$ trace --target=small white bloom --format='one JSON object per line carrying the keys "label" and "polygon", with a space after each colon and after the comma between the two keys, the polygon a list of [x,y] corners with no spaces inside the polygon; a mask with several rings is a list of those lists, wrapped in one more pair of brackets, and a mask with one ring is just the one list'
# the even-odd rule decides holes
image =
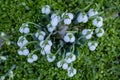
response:
{"label": "small white bloom", "polygon": [[38,56],[35,54],[33,54],[32,57],[33,61],[37,61],[38,60]]}
{"label": "small white bloom", "polygon": [[92,44],[92,42],[90,40],[88,43],[89,48]]}
{"label": "small white bloom", "polygon": [[98,17],[92,21],[92,24],[97,27],[101,27],[103,24],[103,18],[102,17]]}
{"label": "small white bloom", "polygon": [[67,18],[68,19],[64,19],[64,24],[68,25],[71,24],[71,19]]}
{"label": "small white bloom", "polygon": [[23,27],[20,27],[19,30],[20,33],[23,33],[24,31]]}
{"label": "small white bloom", "polygon": [[57,64],[57,66],[59,69],[62,65],[62,61],[58,61]]}
{"label": "small white bloom", "polygon": [[77,16],[77,20],[80,24],[81,22],[86,23],[88,21],[88,17],[87,14],[79,13],[78,18]]}
{"label": "small white bloom", "polygon": [[41,10],[43,14],[49,14],[50,12],[50,6],[48,5],[44,5],[46,6],[42,7],[42,10]]}
{"label": "small white bloom", "polygon": [[2,37],[6,35],[4,32],[1,32],[1,35]]}
{"label": "small white bloom", "polygon": [[18,50],[18,54],[21,55],[23,55],[23,52],[20,50]]}
{"label": "small white bloom", "polygon": [[68,67],[68,64],[66,63],[65,62],[62,66],[62,67],[65,71]]}
{"label": "small white bloom", "polygon": [[37,37],[38,39],[39,34],[37,31],[35,34],[36,39]]}
{"label": "small white bloom", "polygon": [[66,70],[68,71],[68,75],[69,77],[73,77],[77,72],[75,68],[70,67]]}
{"label": "small white bloom", "polygon": [[60,21],[58,17],[55,17],[51,19],[51,24],[54,28],[55,27],[58,25],[59,21]]}
{"label": "small white bloom", "polygon": [[71,13],[68,13],[69,18],[72,20],[74,17],[75,16]]}
{"label": "small white bloom", "polygon": [[12,70],[10,70],[9,73],[9,77],[12,78],[13,78],[14,75]]}
{"label": "small white bloom", "polygon": [[5,80],[5,76],[1,76],[0,79],[1,80]]}
{"label": "small white bloom", "polygon": [[53,25],[49,24],[48,23],[47,28],[49,32],[53,32],[56,28],[56,26],[51,26]]}
{"label": "small white bloom", "polygon": [[101,37],[104,33],[104,29],[102,28],[96,28],[95,30],[97,37]]}
{"label": "small white bloom", "polygon": [[45,51],[43,50],[41,50],[40,54],[45,55]]}
{"label": "small white bloom", "polygon": [[98,14],[98,12],[93,9],[90,9],[88,12],[89,17],[91,17]]}
{"label": "small white bloom", "polygon": [[56,56],[54,55],[50,55],[52,54],[48,55],[47,54],[47,58],[48,62],[53,62],[55,60]]}
{"label": "small white bloom", "polygon": [[6,58],[5,56],[1,56],[1,58],[0,56],[1,60],[4,60],[5,62]]}
{"label": "small white bloom", "polygon": [[82,29],[82,34],[85,35],[86,35],[88,31],[89,30],[85,29],[83,31]]}
{"label": "small white bloom", "polygon": [[39,45],[40,45],[41,48],[44,48],[45,44],[44,45],[44,41],[41,41]]}
{"label": "small white bloom", "polygon": [[29,54],[29,50],[26,48],[24,49],[22,54],[26,56]]}
{"label": "small white bloom", "polygon": [[12,43],[9,41],[7,41],[6,44],[9,45]]}
{"label": "small white bloom", "polygon": [[28,41],[24,36],[20,36],[17,43],[19,47],[23,47],[24,45],[28,43]]}
{"label": "small white bloom", "polygon": [[85,39],[90,39],[92,36],[92,34],[89,34],[85,36],[87,38]]}
{"label": "small white bloom", "polygon": [[65,42],[69,42],[73,43],[75,40],[75,36],[71,33],[67,33],[64,37],[63,39]]}
{"label": "small white bloom", "polygon": [[48,40],[48,43],[51,47],[52,45],[52,44],[51,40]]}
{"label": "small white bloom", "polygon": [[94,51],[96,48],[96,46],[93,45],[88,48],[92,51]]}
{"label": "small white bloom", "polygon": [[60,22],[60,16],[59,16],[54,13],[51,15],[51,20],[55,18],[57,18],[57,21]]}
{"label": "small white bloom", "polygon": [[51,46],[50,45],[46,45],[44,48],[44,50],[46,54],[50,54],[51,52]]}
{"label": "small white bloom", "polygon": [[35,61],[31,58],[29,58],[28,57],[27,62],[32,63]]}

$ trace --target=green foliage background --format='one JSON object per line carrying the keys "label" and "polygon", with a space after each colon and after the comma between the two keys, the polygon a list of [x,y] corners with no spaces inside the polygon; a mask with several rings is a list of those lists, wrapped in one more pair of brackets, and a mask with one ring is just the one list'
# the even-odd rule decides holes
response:
{"label": "green foliage background", "polygon": [[[41,6],[46,4],[50,5],[52,10],[56,10],[65,11],[76,13],[79,9],[82,9],[89,5],[90,8],[97,8],[99,12],[100,11],[104,11],[103,12],[102,16],[104,17],[104,25],[105,33],[103,37],[99,39],[99,46],[98,46],[96,51],[93,52],[89,51],[88,47],[86,47],[80,48],[80,54],[74,64],[74,66],[77,70],[77,74],[74,77],[70,78],[67,76],[67,72],[61,69],[57,69],[56,63],[48,63],[44,56],[39,55],[39,60],[31,64],[30,64],[26,61],[26,57],[17,55],[17,51],[18,47],[14,44],[7,46],[5,43],[0,49],[0,55],[4,55],[7,56],[7,61],[3,62],[0,62],[0,76],[1,76],[7,73],[11,67],[11,66],[15,64],[17,66],[14,70],[14,76],[13,80],[118,80],[120,79],[120,1],[118,0],[0,0],[0,32],[4,32],[8,35],[9,35],[9,40],[17,42],[17,40],[20,35],[19,31],[18,33],[19,28],[23,22],[31,21],[37,23],[42,20],[41,19]],[[117,18],[113,18],[115,13],[118,13],[119,15]],[[89,9],[85,10],[88,11],[88,10]],[[23,4],[25,3],[26,5]]]}

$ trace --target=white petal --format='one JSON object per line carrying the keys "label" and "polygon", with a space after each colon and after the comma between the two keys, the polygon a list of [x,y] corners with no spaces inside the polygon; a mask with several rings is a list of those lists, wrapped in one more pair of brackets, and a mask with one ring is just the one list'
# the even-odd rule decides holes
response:
{"label": "white petal", "polygon": [[79,13],[78,18],[77,16],[77,20],[80,24],[83,20],[83,17],[82,13]]}
{"label": "white petal", "polygon": [[23,33],[24,29],[23,31],[23,27],[20,27],[19,30],[20,33]]}
{"label": "white petal", "polygon": [[44,50],[46,54],[50,54],[51,52],[51,46],[50,45],[46,45],[44,48]]}
{"label": "white petal", "polygon": [[87,34],[87,29],[83,29],[85,30],[82,30],[82,34],[85,35]]}
{"label": "white petal", "polygon": [[47,57],[48,62],[53,62],[55,60],[56,56],[53,55],[51,58],[48,54]]}
{"label": "white petal", "polygon": [[25,27],[23,32],[26,34],[30,32],[29,28],[27,27]]}
{"label": "white petal", "polygon": [[72,36],[72,38],[70,40],[71,43],[75,42],[75,36]]}
{"label": "white petal", "polygon": [[90,9],[88,12],[89,17],[91,17],[98,14],[98,12],[93,9]]}
{"label": "white petal", "polygon": [[52,45],[52,44],[51,40],[48,40],[48,43],[51,47]]}
{"label": "white petal", "polygon": [[45,55],[45,51],[43,50],[41,50],[40,54]]}
{"label": "white petal", "polygon": [[36,39],[37,37],[38,39],[39,34],[37,31],[35,34]]}
{"label": "white petal", "polygon": [[70,40],[70,38],[66,35],[67,36],[63,36],[65,37],[63,38],[65,42],[69,42]]}
{"label": "white petal", "polygon": [[84,23],[88,22],[88,18],[86,14],[83,16],[83,18],[82,22]]}
{"label": "white petal", "polygon": [[74,16],[73,15],[72,13],[68,13],[69,18],[72,20]]}
{"label": "white petal", "polygon": [[42,48],[45,46],[44,41],[41,41],[39,45],[40,45],[41,49]]}
{"label": "white petal", "polygon": [[92,44],[92,42],[90,40],[88,43],[89,48]]}
{"label": "white petal", "polygon": [[38,39],[41,41],[44,40],[44,36],[43,35],[39,35]]}
{"label": "white petal", "polygon": [[25,55],[25,56],[29,54],[29,50],[27,48],[23,50],[23,55]]}
{"label": "white petal", "polygon": [[85,36],[87,38],[85,39],[90,39],[92,36],[93,35],[89,34]]}

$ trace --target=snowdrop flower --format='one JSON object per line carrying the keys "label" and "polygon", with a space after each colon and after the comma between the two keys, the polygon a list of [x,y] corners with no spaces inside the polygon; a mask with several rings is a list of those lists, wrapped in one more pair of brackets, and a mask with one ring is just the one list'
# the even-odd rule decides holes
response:
{"label": "snowdrop flower", "polygon": [[98,45],[98,43],[96,42],[89,41],[88,44],[90,50],[93,51],[95,50]]}
{"label": "snowdrop flower", "polygon": [[12,78],[13,78],[14,75],[12,70],[10,70],[9,73],[9,77]]}
{"label": "snowdrop flower", "polygon": [[5,62],[6,58],[5,56],[1,56],[1,58],[0,56],[1,60],[4,60]]}
{"label": "snowdrop flower", "polygon": [[98,14],[98,12],[93,9],[90,9],[88,12],[89,17],[91,17]]}
{"label": "snowdrop flower", "polygon": [[0,36],[1,35],[3,38],[6,34],[3,32],[1,32]]}
{"label": "snowdrop flower", "polygon": [[18,54],[21,55],[27,56],[29,54],[29,50],[25,47],[21,50],[22,49],[18,50]]}
{"label": "snowdrop flower", "polygon": [[56,56],[52,54],[48,54],[50,55],[47,55],[47,58],[48,62],[53,62],[55,60]]}
{"label": "snowdrop flower", "polygon": [[18,40],[17,44],[19,47],[23,47],[24,45],[28,43],[28,41],[24,36],[20,36]]}
{"label": "snowdrop flower", "polygon": [[38,60],[38,56],[35,54],[33,54],[32,57],[33,61],[37,61]]}
{"label": "snowdrop flower", "polygon": [[0,79],[1,80],[5,80],[5,76],[1,76]]}
{"label": "snowdrop flower", "polygon": [[72,13],[63,13],[62,16],[64,19],[64,24],[68,25],[72,23],[71,22],[74,17]]}
{"label": "snowdrop flower", "polygon": [[64,24],[69,25],[71,23],[71,19],[67,18],[69,19],[64,19]]}
{"label": "snowdrop flower", "polygon": [[70,52],[67,52],[66,54],[65,61],[66,63],[70,63],[76,60],[76,56]]}
{"label": "snowdrop flower", "polygon": [[65,62],[62,66],[62,67],[65,71],[68,67],[68,64],[66,63]]}
{"label": "snowdrop flower", "polygon": [[59,68],[62,67],[62,61],[58,61],[57,64],[58,69]]}
{"label": "snowdrop flower", "polygon": [[44,50],[40,50],[42,51],[40,52],[43,56],[44,55],[46,54]]}
{"label": "snowdrop flower", "polygon": [[51,20],[55,18],[56,18],[59,23],[61,18],[59,17],[61,16],[56,15],[58,14],[53,13],[51,16]]}
{"label": "snowdrop flower", "polygon": [[31,58],[28,58],[27,61],[29,63],[33,63],[35,61]]}
{"label": "snowdrop flower", "polygon": [[33,63],[33,62],[38,60],[38,56],[35,54],[32,55],[32,56],[27,59],[27,60],[29,63]]}
{"label": "snowdrop flower", "polygon": [[92,21],[92,24],[97,27],[101,27],[103,24],[103,18],[102,17],[98,17],[96,18]]}
{"label": "snowdrop flower", "polygon": [[51,52],[51,46],[50,45],[46,45],[44,48],[44,50],[46,54],[50,54]]}
{"label": "snowdrop flower", "polygon": [[56,28],[56,26],[51,26],[53,25],[49,24],[48,23],[47,28],[49,32],[53,32]]}
{"label": "snowdrop flower", "polygon": [[104,29],[102,28],[97,28],[96,27],[95,32],[97,36],[98,37],[102,37],[102,36],[104,33]]}
{"label": "snowdrop flower", "polygon": [[71,43],[75,42],[75,37],[72,33],[68,33],[64,36],[63,40],[66,42],[70,42]]}
{"label": "snowdrop flower", "polygon": [[83,30],[82,31],[82,35],[84,35],[86,39],[90,39],[92,37],[93,31],[90,29],[85,29]]}
{"label": "snowdrop flower", "polygon": [[81,22],[86,23],[88,21],[88,17],[87,14],[79,13],[78,18],[77,16],[77,20],[80,24]]}
{"label": "snowdrop flower", "polygon": [[68,75],[69,77],[73,77],[77,72],[75,68],[71,67],[70,67],[66,70],[68,71]]}
{"label": "snowdrop flower", "polygon": [[35,33],[35,37],[39,39],[40,41],[44,40],[45,35],[46,35],[44,31],[39,31]]}
{"label": "snowdrop flower", "polygon": [[60,16],[55,15],[57,14],[52,14],[51,17],[51,26],[56,28],[56,27],[60,21]]}
{"label": "snowdrop flower", "polygon": [[50,6],[48,5],[44,5],[46,6],[43,6],[41,11],[42,11],[43,14],[47,14],[47,16],[50,12]]}
{"label": "snowdrop flower", "polygon": [[30,32],[29,27],[28,29],[28,24],[27,23],[23,23],[21,27],[19,29],[20,33],[25,33],[26,34]]}

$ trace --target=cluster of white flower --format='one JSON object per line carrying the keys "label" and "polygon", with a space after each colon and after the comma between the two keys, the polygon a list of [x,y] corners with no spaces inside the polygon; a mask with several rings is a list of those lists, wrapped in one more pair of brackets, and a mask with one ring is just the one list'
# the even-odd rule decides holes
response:
{"label": "cluster of white flower", "polygon": [[75,37],[72,33],[68,33],[63,37],[65,38],[63,38],[65,42],[70,42],[71,43],[75,42]]}
{"label": "cluster of white flower", "polygon": [[33,63],[33,62],[38,60],[38,56],[36,54],[32,54],[32,55],[33,56],[29,55],[27,60],[29,63]]}
{"label": "cluster of white flower", "polygon": [[23,23],[21,27],[19,29],[20,33],[25,33],[26,34],[30,32],[30,30],[27,23]]}
{"label": "cluster of white flower", "polygon": [[[74,71],[72,72],[70,70],[71,66],[68,66],[68,65],[76,60],[76,56],[72,53],[71,52],[67,52],[65,58],[57,62],[57,66],[58,68],[62,67],[63,69],[68,71],[68,76],[71,77],[75,75],[76,73],[76,68],[74,73]],[[71,72],[71,74],[69,73]]]}
{"label": "cluster of white flower", "polygon": [[[19,56],[20,55],[23,55],[28,56],[27,62],[28,61],[29,63],[33,63],[33,62],[38,60],[38,56],[33,52],[37,50],[37,49],[39,50],[41,55],[46,56],[48,62],[52,62],[55,61],[57,53],[59,53],[59,48],[54,55],[54,51],[51,49],[55,49],[56,45],[57,45],[56,42],[54,43],[51,42],[56,40],[53,36],[57,34],[58,35],[60,35],[60,40],[62,37],[63,41],[61,40],[64,44],[64,42],[69,44],[69,42],[71,46],[72,45],[70,49],[73,48],[71,52],[64,52],[67,54],[62,54],[62,56],[63,56],[61,60],[57,62],[57,67],[60,68],[62,67],[62,69],[67,70],[68,74],[69,77],[73,77],[77,72],[77,70],[73,67],[73,63],[76,59],[76,55],[74,53],[74,47],[77,47],[74,44],[77,39],[75,36],[77,31],[68,31],[66,30],[71,30],[71,28],[69,29],[71,23],[74,18],[75,15],[74,14],[69,12],[65,12],[61,14],[57,13],[55,13],[49,14],[51,13],[50,6],[48,5],[44,5],[41,10],[43,14],[46,14],[50,19],[49,23],[46,25],[46,29],[45,28],[41,30],[37,30],[37,32],[35,33],[33,33],[36,39],[32,39],[35,40],[39,43],[39,47],[32,52],[30,53],[26,46],[26,44],[31,43],[24,37],[26,36],[20,36],[17,43],[20,48],[18,51]],[[80,23],[87,23],[90,18],[93,19],[92,24],[92,25],[98,27],[94,30],[95,29],[87,29],[87,28],[82,30],[82,36],[83,36],[87,39],[85,40],[91,39],[94,33],[93,32],[95,32],[97,37],[101,37],[104,33],[104,29],[102,28],[103,24],[103,18],[98,16],[98,12],[96,10],[92,9],[90,9],[87,14],[83,12],[80,12],[77,17],[77,22]],[[28,32],[30,32],[30,31],[27,23],[23,23],[19,30],[21,34],[22,33],[25,33],[25,35],[29,34],[33,34]],[[93,51],[95,50],[98,45],[98,43],[94,41],[89,41],[88,44],[90,50]],[[51,45],[56,44],[54,47]],[[47,29],[48,32],[45,32],[46,30]],[[62,47],[61,45],[62,43],[59,45]],[[33,35],[32,37],[34,38]],[[60,50],[62,49],[61,47]],[[43,31],[44,29],[45,31]],[[73,42],[73,46],[72,44]],[[50,15],[52,16],[49,16]]]}
{"label": "cluster of white flower", "polygon": [[82,31],[82,35],[84,35],[86,39],[90,39],[92,37],[93,31],[90,29],[85,29],[83,30]]}
{"label": "cluster of white flower", "polygon": [[98,43],[93,41],[89,41],[88,44],[90,50],[93,51],[95,50],[98,45]]}

